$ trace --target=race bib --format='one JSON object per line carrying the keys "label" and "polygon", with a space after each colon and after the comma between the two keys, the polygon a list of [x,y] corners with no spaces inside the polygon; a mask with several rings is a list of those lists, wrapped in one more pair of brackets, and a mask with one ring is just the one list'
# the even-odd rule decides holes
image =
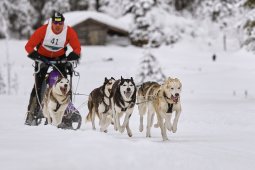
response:
{"label": "race bib", "polygon": [[55,34],[52,30],[52,23],[51,19],[50,19],[48,24],[45,37],[42,45],[43,45],[44,48],[50,51],[55,52],[59,51],[59,50],[63,49],[66,41],[67,31],[67,25],[64,25],[62,32],[59,34]]}

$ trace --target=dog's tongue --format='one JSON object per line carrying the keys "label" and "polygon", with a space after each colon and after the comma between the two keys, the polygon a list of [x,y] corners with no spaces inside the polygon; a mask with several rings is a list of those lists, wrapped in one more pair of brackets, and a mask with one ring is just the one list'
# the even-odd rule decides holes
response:
{"label": "dog's tongue", "polygon": [[126,98],[129,98],[131,96],[131,92],[126,92],[125,94]]}
{"label": "dog's tongue", "polygon": [[176,103],[178,102],[178,97],[172,96],[171,95],[171,99]]}
{"label": "dog's tongue", "polygon": [[67,88],[63,87],[60,88],[60,89],[63,94],[66,94]]}

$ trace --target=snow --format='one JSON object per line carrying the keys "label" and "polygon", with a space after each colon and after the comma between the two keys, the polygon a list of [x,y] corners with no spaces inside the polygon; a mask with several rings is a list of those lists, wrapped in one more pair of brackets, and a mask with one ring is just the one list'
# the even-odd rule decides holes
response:
{"label": "snow", "polygon": [[91,19],[95,20],[101,23],[103,23],[107,25],[109,25],[116,28],[121,29],[125,31],[129,32],[129,28],[128,24],[129,23],[123,22],[127,20],[119,20],[109,16],[102,13],[91,11],[73,11],[75,12],[70,12],[64,13],[64,16],[68,25],[73,26],[78,24],[86,20]]}
{"label": "snow", "polygon": [[[178,129],[176,134],[168,132],[169,141],[163,142],[159,129],[152,128],[152,138],[145,138],[145,132],[139,133],[139,119],[137,106],[130,120],[130,126],[134,136],[129,138],[125,132],[121,134],[113,130],[111,125],[107,133],[101,133],[96,123],[97,130],[93,131],[90,123],[83,122],[81,129],[76,131],[58,129],[52,126],[41,125],[36,127],[24,126],[24,120],[30,93],[33,83],[33,71],[32,62],[26,56],[24,48],[25,41],[9,40],[8,45],[16,49],[9,51],[12,67],[12,71],[18,74],[20,84],[18,93],[9,96],[1,95],[0,100],[1,105],[0,120],[0,168],[6,170],[34,170],[57,169],[66,170],[127,169],[165,170],[169,169],[174,170],[224,170],[228,169],[235,170],[252,170],[255,166],[255,123],[255,92],[254,88],[255,82],[255,70],[254,65],[255,59],[253,55],[242,50],[225,52],[220,49],[215,50],[217,57],[215,62],[211,61],[212,52],[206,44],[195,40],[189,41],[183,41],[174,46],[163,46],[157,49],[150,50],[157,58],[165,74],[173,77],[177,77],[183,82],[183,90],[181,97],[183,110],[180,119]],[[83,119],[88,112],[86,104],[88,94],[95,88],[102,85],[105,77],[136,77],[140,61],[144,53],[143,49],[130,46],[126,47],[112,46],[90,46],[82,48],[82,60],[77,70],[81,75],[77,92],[87,95],[75,96],[74,105],[79,108]],[[4,70],[6,43],[0,40],[1,69]],[[74,78],[74,86],[78,83],[78,78]],[[106,62],[106,58],[113,58],[113,61]],[[244,96],[247,90],[248,95]]]}

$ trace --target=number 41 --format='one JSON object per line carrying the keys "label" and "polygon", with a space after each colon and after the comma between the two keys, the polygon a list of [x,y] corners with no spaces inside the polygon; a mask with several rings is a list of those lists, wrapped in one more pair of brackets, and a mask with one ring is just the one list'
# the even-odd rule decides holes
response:
{"label": "number 41", "polygon": [[57,38],[55,43],[55,39],[54,37],[51,41],[52,44],[58,45],[58,40]]}

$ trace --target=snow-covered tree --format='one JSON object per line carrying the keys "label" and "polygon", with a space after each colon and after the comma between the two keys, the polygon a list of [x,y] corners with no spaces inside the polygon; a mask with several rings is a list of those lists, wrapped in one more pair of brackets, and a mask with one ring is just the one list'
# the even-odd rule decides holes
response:
{"label": "snow-covered tree", "polygon": [[33,22],[34,14],[34,9],[30,4],[28,0],[2,0],[1,3],[1,12],[2,16],[6,19],[8,30],[12,36],[12,37],[17,38],[22,38],[27,37],[31,34],[32,30],[31,23]]}
{"label": "snow-covered tree", "polygon": [[42,10],[42,14],[44,18],[44,20],[46,20],[52,16],[53,11],[57,11],[61,13],[67,12],[70,11],[70,7],[69,0],[48,0],[45,4]]}
{"label": "snow-covered tree", "polygon": [[163,40],[163,33],[161,30],[160,26],[155,23],[154,21],[156,16],[151,13],[150,13],[155,5],[155,1],[151,0],[141,0],[139,1],[131,1],[128,3],[124,4],[125,13],[133,13],[134,17],[134,25],[130,33],[130,37],[132,44],[142,47],[143,46],[149,44],[153,47],[159,47]]}
{"label": "snow-covered tree", "polygon": [[87,10],[89,6],[89,0],[69,0],[70,5],[70,9],[71,11],[82,10]]}
{"label": "snow-covered tree", "polygon": [[139,69],[138,73],[137,78],[136,78],[139,83],[140,84],[147,81],[151,81],[162,82],[166,77],[162,71],[161,67],[160,67],[158,62],[155,56],[148,50],[147,49],[144,53],[144,55],[141,60]]}
{"label": "snow-covered tree", "polygon": [[254,10],[255,5],[255,1],[253,0],[245,0],[243,4],[244,14],[240,23],[238,27],[239,31],[239,35],[240,39],[241,47],[245,47],[248,51],[252,51],[255,52],[255,8]]}
{"label": "snow-covered tree", "polygon": [[[123,0],[100,0],[99,2],[100,8],[99,6],[99,11],[100,11],[109,15],[115,18],[120,18],[118,17],[122,16],[123,12],[124,8],[123,10],[124,6],[123,5]],[[126,1],[124,1],[124,2],[128,2]]]}
{"label": "snow-covered tree", "polygon": [[[1,24],[0,31],[0,39],[5,38],[6,38],[6,31],[7,30],[6,26],[7,28],[6,19],[3,15],[0,15],[0,26]],[[3,7],[0,1],[0,13],[3,14]]]}
{"label": "snow-covered tree", "polygon": [[18,75],[16,73],[12,76],[11,81],[11,85],[10,86],[12,95],[13,94],[17,94],[18,92],[19,85],[18,80]]}
{"label": "snow-covered tree", "polygon": [[204,18],[208,19],[209,18],[214,22],[219,22],[229,17],[234,15],[236,2],[235,0],[208,0],[206,1],[201,1],[198,7],[197,8],[195,16],[199,18]]}
{"label": "snow-covered tree", "polygon": [[41,14],[43,7],[44,9],[44,6],[47,1],[43,0],[29,0],[30,4],[32,5],[35,10],[34,13],[35,17],[33,19],[34,24],[32,25],[33,29],[36,29],[40,27],[44,22],[44,17],[42,13]]}
{"label": "snow-covered tree", "polygon": [[191,8],[192,4],[196,1],[194,0],[172,0],[172,2],[176,10],[179,11],[189,8]]}
{"label": "snow-covered tree", "polygon": [[0,96],[2,94],[6,94],[6,85],[4,80],[3,77],[1,69],[0,70]]}

